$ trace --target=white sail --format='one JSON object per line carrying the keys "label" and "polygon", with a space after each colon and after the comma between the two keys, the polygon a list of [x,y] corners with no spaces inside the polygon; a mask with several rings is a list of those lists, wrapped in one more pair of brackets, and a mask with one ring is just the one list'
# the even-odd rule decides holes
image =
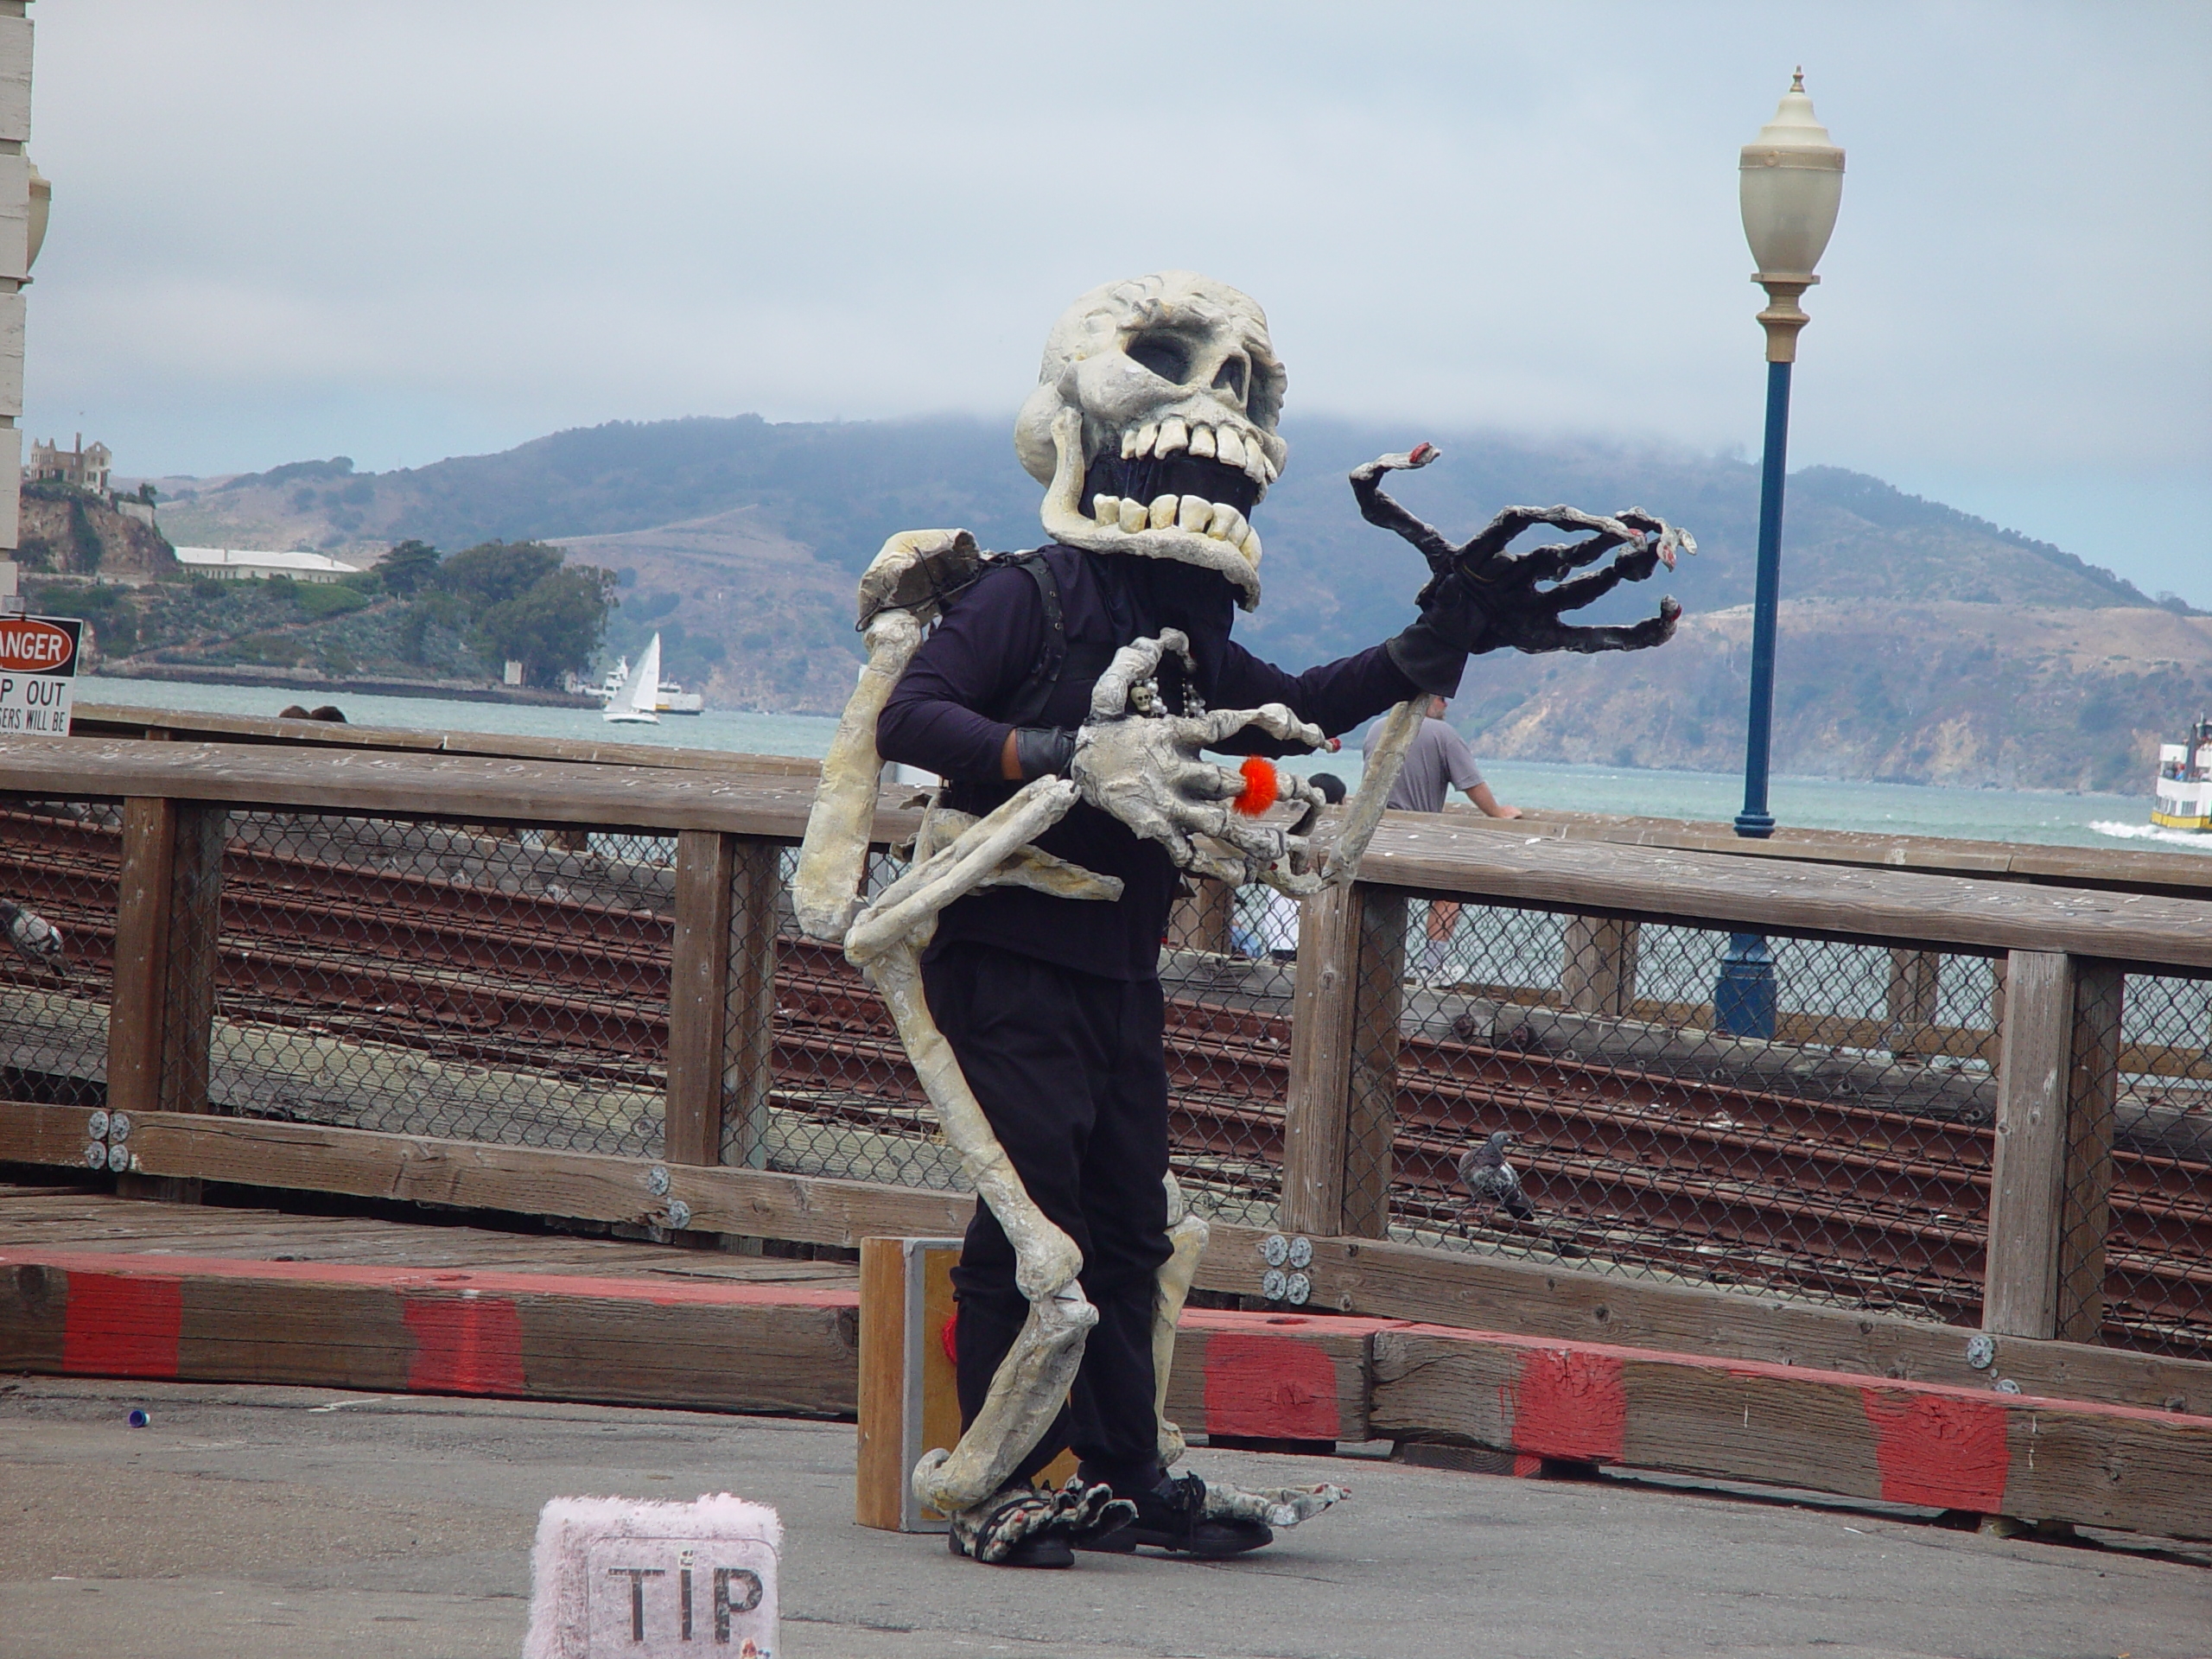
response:
{"label": "white sail", "polygon": [[631,672],[604,709],[603,718],[611,722],[657,723],[661,654],[660,635],[655,634]]}

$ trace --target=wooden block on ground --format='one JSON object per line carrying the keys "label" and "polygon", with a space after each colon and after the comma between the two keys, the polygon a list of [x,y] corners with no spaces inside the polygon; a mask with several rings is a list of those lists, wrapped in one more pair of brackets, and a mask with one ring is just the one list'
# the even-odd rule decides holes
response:
{"label": "wooden block on ground", "polygon": [[803,1414],[844,1414],[853,1411],[855,1292],[842,1287],[658,1281],[70,1251],[0,1249],[0,1368],[60,1374],[292,1383],[383,1391],[503,1395]]}
{"label": "wooden block on ground", "polygon": [[[912,1491],[912,1471],[926,1451],[955,1446],[962,1431],[951,1334],[955,1309],[950,1274],[962,1247],[960,1239],[940,1238],[870,1238],[862,1240],[859,1361],[859,1448],[856,1459],[855,1519],[861,1525],[906,1532],[942,1532],[949,1527],[947,1516],[923,1503]],[[1076,1472],[1073,1454],[1063,1452],[1039,1477],[1057,1485]]]}
{"label": "wooden block on ground", "polygon": [[1503,1334],[1409,1325],[1376,1332],[1371,1426],[1375,1433],[1459,1440],[1540,1458],[1610,1464],[1799,1487],[1854,1497],[2188,1537],[2212,1536],[2212,1418],[1591,1344],[1566,1344]]}

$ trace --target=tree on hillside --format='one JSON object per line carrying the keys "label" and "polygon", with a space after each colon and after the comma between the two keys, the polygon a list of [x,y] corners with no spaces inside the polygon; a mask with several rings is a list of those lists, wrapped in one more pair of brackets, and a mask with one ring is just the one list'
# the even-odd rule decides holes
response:
{"label": "tree on hillside", "polygon": [[437,568],[435,585],[457,597],[468,614],[479,617],[493,607],[521,598],[539,582],[560,568],[564,556],[559,549],[532,542],[482,543],[451,555]]}
{"label": "tree on hillside", "polygon": [[388,591],[403,597],[411,596],[428,582],[434,579],[439,569],[441,556],[437,549],[422,541],[410,538],[392,547],[375,568]]}
{"label": "tree on hillside", "polygon": [[564,671],[586,671],[603,635],[617,581],[613,572],[588,566],[563,566],[547,572],[522,593],[486,607],[477,619],[477,632],[493,658],[522,662],[526,683],[549,683]]}

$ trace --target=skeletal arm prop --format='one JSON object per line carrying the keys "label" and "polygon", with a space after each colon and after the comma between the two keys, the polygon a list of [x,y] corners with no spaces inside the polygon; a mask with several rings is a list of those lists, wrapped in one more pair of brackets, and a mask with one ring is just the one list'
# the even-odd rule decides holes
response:
{"label": "skeletal arm prop", "polygon": [[[1657,615],[1630,626],[1585,626],[1563,623],[1563,613],[1589,605],[1624,581],[1644,581],[1661,564],[1674,569],[1678,554],[1697,552],[1695,539],[1687,531],[1634,507],[1606,518],[1566,506],[1506,508],[1466,543],[1456,545],[1380,489],[1380,479],[1389,471],[1421,468],[1437,460],[1441,451],[1425,442],[1408,453],[1382,455],[1349,475],[1362,514],[1369,522],[1396,532],[1422,553],[1432,573],[1418,600],[1426,621],[1433,609],[1460,649],[1475,655],[1509,646],[1529,653],[1646,649],[1671,639],[1681,613],[1671,595],[1662,599]],[[1335,884],[1351,880],[1425,714],[1426,693],[1395,707],[1388,716],[1330,855],[1325,879]],[[1550,544],[1516,555],[1506,550],[1511,542],[1538,524],[1590,533],[1580,541]],[[1605,569],[1562,581],[1616,548],[1623,549]]]}

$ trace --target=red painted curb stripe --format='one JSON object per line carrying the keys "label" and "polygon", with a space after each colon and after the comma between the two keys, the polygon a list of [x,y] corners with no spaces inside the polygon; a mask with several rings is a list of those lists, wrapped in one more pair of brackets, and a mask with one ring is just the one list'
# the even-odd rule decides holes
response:
{"label": "red painted curb stripe", "polygon": [[492,1297],[417,1294],[402,1298],[402,1317],[418,1345],[410,1362],[407,1387],[413,1391],[520,1396],[525,1390],[519,1313],[512,1302]]}
{"label": "red painted curb stripe", "polygon": [[1550,1347],[1524,1351],[1511,1399],[1510,1438],[1514,1450],[1542,1457],[1593,1462],[1619,1461],[1624,1444],[1627,1408],[1623,1362],[1618,1357]]}
{"label": "red painted curb stripe", "polygon": [[1993,1513],[2001,1510],[2009,1468],[2005,1408],[1989,1402],[1905,1392],[1893,1388],[1862,1389],[1863,1408],[1874,1433],[1884,1501]]}
{"label": "red painted curb stripe", "polygon": [[72,1273],[69,1276],[64,1319],[62,1370],[65,1374],[173,1379],[178,1373],[182,1319],[181,1284],[175,1281]]}
{"label": "red painted curb stripe", "polygon": [[1335,1440],[1341,1427],[1335,1364],[1327,1354],[1290,1336],[1224,1331],[1209,1334],[1203,1353],[1206,1432],[1255,1437]]}
{"label": "red painted curb stripe", "polygon": [[2119,1403],[2022,1394],[1996,1395],[1986,1390],[1932,1382],[1878,1382],[1864,1374],[1596,1343],[1561,1343],[1560,1339],[1416,1322],[1393,1322],[1383,1327],[1394,1333],[1423,1336],[1519,1350],[1566,1351],[1631,1363],[1678,1366],[1740,1377],[1859,1389],[1878,1386],[1886,1391],[1915,1395],[1940,1396],[2010,1412],[2042,1408],[2088,1415],[2120,1417],[2199,1431],[2212,1430],[2212,1415],[2183,1414]]}

